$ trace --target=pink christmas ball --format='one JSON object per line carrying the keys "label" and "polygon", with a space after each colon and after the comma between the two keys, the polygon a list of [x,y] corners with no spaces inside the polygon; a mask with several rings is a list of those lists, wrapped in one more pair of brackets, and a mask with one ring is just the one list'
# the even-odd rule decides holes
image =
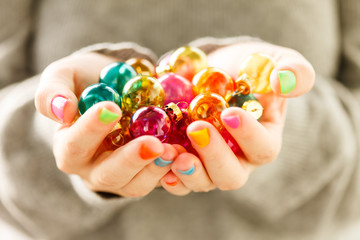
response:
{"label": "pink christmas ball", "polygon": [[164,105],[165,105],[171,102],[176,103],[183,101],[188,103],[192,102],[191,101],[194,97],[194,91],[192,83],[188,81],[188,80],[181,76],[173,73],[168,73],[159,77],[158,79],[164,89],[165,93],[165,101]]}

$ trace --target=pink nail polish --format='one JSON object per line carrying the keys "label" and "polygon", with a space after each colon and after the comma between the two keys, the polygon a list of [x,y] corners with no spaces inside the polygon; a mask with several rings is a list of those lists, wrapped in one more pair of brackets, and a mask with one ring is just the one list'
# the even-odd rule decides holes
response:
{"label": "pink nail polish", "polygon": [[52,100],[51,105],[51,109],[53,114],[62,122],[64,121],[64,109],[66,105],[69,100],[62,96],[57,96]]}
{"label": "pink nail polish", "polygon": [[223,122],[228,126],[232,128],[238,128],[240,124],[240,120],[238,116],[226,116],[222,118]]}

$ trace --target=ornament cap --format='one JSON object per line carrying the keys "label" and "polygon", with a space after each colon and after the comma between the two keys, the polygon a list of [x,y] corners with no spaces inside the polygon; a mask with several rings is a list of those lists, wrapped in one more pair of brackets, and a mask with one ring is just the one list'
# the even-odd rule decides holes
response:
{"label": "ornament cap", "polygon": [[236,88],[236,90],[240,93],[244,95],[247,95],[251,93],[251,86],[249,78],[247,74],[245,73],[244,73],[237,78],[235,82]]}
{"label": "ornament cap", "polygon": [[168,115],[172,121],[172,122],[176,122],[175,123],[179,121],[183,118],[183,115],[179,107],[175,103],[171,102],[172,103],[167,104],[164,108],[165,111]]}

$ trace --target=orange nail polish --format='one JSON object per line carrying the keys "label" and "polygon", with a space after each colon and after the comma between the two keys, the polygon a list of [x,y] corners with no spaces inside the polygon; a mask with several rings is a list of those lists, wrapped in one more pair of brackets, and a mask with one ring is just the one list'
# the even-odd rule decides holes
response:
{"label": "orange nail polish", "polygon": [[178,182],[176,181],[172,182],[165,182],[167,185],[172,186],[176,186]]}
{"label": "orange nail polish", "polygon": [[139,153],[140,157],[145,160],[157,157],[158,155],[159,157],[159,153],[156,153],[154,152],[150,149],[144,144],[140,147]]}
{"label": "orange nail polish", "polygon": [[210,134],[208,128],[204,128],[204,129],[197,131],[187,133],[189,134],[189,135],[199,147],[204,147],[208,145],[210,141]]}

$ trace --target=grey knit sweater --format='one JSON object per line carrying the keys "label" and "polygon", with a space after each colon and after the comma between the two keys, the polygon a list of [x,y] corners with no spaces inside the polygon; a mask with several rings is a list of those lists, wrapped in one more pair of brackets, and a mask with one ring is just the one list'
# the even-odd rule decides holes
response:
{"label": "grey knit sweater", "polygon": [[[0,0],[0,228],[0,239],[122,239],[127,240],[150,239],[245,239],[258,240],[271,239],[360,239],[360,3],[356,0],[293,0],[259,0],[255,1],[235,0],[170,0],[166,1],[148,0],[119,1],[113,0],[96,1],[92,0],[60,1]],[[122,198],[106,200],[88,190],[76,176],[69,176],[57,170],[51,148],[54,124],[36,112],[33,103],[39,73],[51,62],[86,46],[102,42],[117,42],[132,41],[152,50],[130,45],[105,44],[93,46],[89,49],[101,49],[104,54],[115,54],[121,59],[140,53],[156,58],[165,52],[201,37],[210,36],[218,38],[236,37],[245,35],[253,36],[276,44],[293,48],[302,53],[315,67],[317,78],[314,89],[304,96],[290,100],[281,153],[276,161],[260,168],[252,174],[246,186],[239,190],[225,192],[193,193],[184,197],[173,196],[158,188],[145,198],[133,199]]]}

